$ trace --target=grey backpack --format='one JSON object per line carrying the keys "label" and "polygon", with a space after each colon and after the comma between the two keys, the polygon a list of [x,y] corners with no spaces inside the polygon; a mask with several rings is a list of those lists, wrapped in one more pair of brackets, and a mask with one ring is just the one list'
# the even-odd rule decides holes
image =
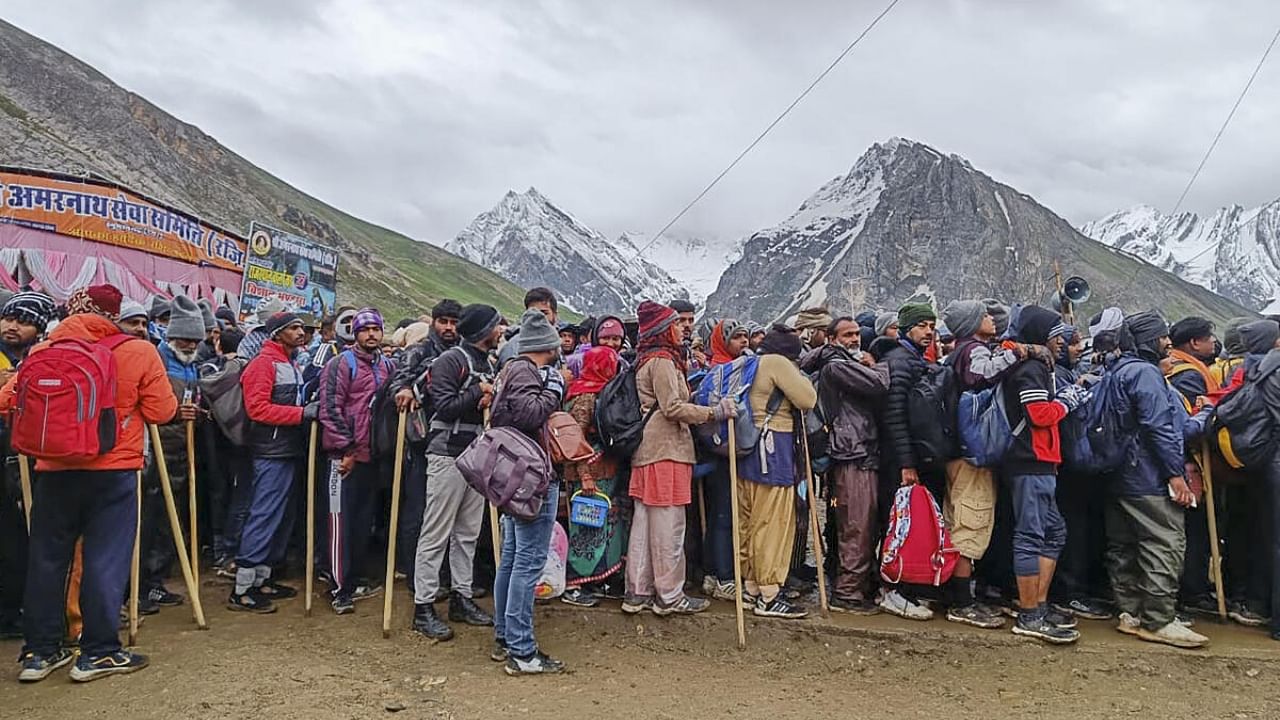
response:
{"label": "grey backpack", "polygon": [[490,428],[476,438],[457,459],[456,466],[468,484],[496,507],[515,518],[528,521],[538,517],[554,474],[551,459],[539,443],[514,428],[503,426]]}
{"label": "grey backpack", "polygon": [[233,445],[243,447],[247,445],[249,420],[244,407],[243,394],[240,382],[241,374],[248,361],[241,358],[236,358],[227,361],[223,367],[215,372],[199,379],[199,386],[210,407],[211,414],[219,428]]}

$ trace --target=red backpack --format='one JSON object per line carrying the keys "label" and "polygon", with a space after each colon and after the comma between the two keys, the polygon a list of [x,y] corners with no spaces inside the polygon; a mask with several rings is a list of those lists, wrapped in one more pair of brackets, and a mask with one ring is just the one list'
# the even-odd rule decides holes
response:
{"label": "red backpack", "polygon": [[900,487],[896,492],[887,529],[881,550],[881,576],[886,582],[939,586],[951,579],[958,557],[958,552],[954,547],[935,499],[922,484]]}
{"label": "red backpack", "polygon": [[113,350],[126,341],[139,339],[125,334],[116,334],[95,343],[80,339],[58,339],[27,358],[19,368],[15,409],[12,420],[11,445],[17,452],[39,459],[71,463],[91,460],[110,451],[115,445],[119,430],[116,409],[117,369]]}

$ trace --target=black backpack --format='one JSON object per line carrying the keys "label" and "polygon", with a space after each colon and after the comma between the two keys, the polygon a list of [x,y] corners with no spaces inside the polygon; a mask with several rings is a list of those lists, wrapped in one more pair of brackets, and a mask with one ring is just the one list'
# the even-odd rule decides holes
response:
{"label": "black backpack", "polygon": [[[398,421],[398,411],[390,382],[384,382],[372,398],[371,405],[370,445],[373,458],[394,459]],[[419,402],[419,409],[409,412],[406,421],[406,446],[424,450],[428,440],[430,421],[434,413],[431,403],[430,386],[430,370],[436,360],[456,348],[452,347],[427,360],[423,370],[410,386]],[[469,377],[464,387],[475,381],[475,370],[467,354]]]}
{"label": "black backpack", "polygon": [[1271,419],[1260,383],[1276,370],[1271,370],[1266,374],[1254,379],[1247,378],[1239,387],[1231,391],[1215,406],[1212,424],[1214,433],[1213,442],[1231,467],[1254,469],[1265,467],[1275,455],[1277,430]]}
{"label": "black backpack", "polygon": [[598,436],[605,452],[619,459],[629,459],[639,447],[643,436],[643,430],[648,421],[658,409],[656,404],[646,413],[642,412],[636,381],[636,369],[629,365],[620,370],[598,393],[594,410]]}
{"label": "black backpack", "polygon": [[959,444],[957,428],[957,420],[959,393],[954,371],[949,364],[929,364],[913,387],[908,391],[907,408],[916,460],[921,467],[938,467],[959,456]]}

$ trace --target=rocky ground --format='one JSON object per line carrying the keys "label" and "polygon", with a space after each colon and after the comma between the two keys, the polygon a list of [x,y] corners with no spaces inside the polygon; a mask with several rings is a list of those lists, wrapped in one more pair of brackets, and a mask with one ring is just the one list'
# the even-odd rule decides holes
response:
{"label": "rocky ground", "polygon": [[[558,604],[539,608],[536,628],[545,649],[568,662],[572,672],[563,676],[512,679],[487,658],[490,636],[483,629],[461,628],[455,641],[434,645],[408,630],[411,606],[406,593],[398,591],[392,639],[381,637],[381,599],[364,601],[353,616],[337,617],[319,600],[312,618],[303,617],[301,599],[287,601],[273,616],[249,616],[224,609],[225,586],[206,585],[203,592],[211,630],[195,630],[188,608],[167,609],[143,624],[139,650],[151,656],[153,665],[140,673],[77,686],[61,673],[35,686],[18,686],[15,666],[0,675],[0,718],[46,720],[93,717],[166,720],[197,718],[555,718],[713,718],[750,716],[772,718],[946,717],[951,718],[1280,718],[1280,646],[1258,631],[1200,622],[1200,629],[1214,638],[1211,648],[1193,653],[1150,645],[1114,632],[1108,623],[1083,623],[1084,638],[1076,648],[1050,648],[998,631],[972,630],[941,621],[914,623],[886,617],[813,619],[797,622],[748,620],[749,649],[737,651],[731,606],[720,602],[709,615],[670,619],[622,616],[613,604],[586,612]],[[0,654],[16,657],[19,643],[3,643]]]}

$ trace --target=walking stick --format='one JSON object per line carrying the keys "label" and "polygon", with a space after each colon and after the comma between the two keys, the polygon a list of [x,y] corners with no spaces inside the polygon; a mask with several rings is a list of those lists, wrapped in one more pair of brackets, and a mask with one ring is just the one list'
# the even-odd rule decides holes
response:
{"label": "walking stick", "polygon": [[817,507],[818,491],[814,478],[807,435],[801,423],[800,430],[803,447],[808,490],[808,506],[812,539],[817,570],[817,579],[821,610],[823,617],[829,616],[829,603],[826,590],[825,567],[822,545],[821,532],[819,528]]}
{"label": "walking stick", "polygon": [[735,589],[735,604],[738,644],[739,649],[745,649],[746,645],[745,623],[743,603],[743,584],[741,574],[741,537],[738,501],[738,478],[735,434],[731,423],[728,435],[728,453],[730,473],[731,512],[732,526],[734,579]]}
{"label": "walking stick", "polygon": [[1227,617],[1227,613],[1222,573],[1214,494],[1212,480],[1211,457],[1208,439],[1202,441],[1202,465],[1211,553],[1211,574],[1215,587],[1219,617],[1225,621]]}
{"label": "walking stick", "polygon": [[21,491],[28,536],[30,535],[31,527],[32,500],[33,496],[32,492],[31,473],[28,458],[24,455],[18,455]]}
{"label": "walking stick", "polygon": [[136,499],[137,521],[135,525],[135,535],[131,561],[130,577],[131,581],[131,589],[128,604],[128,615],[129,619],[128,632],[128,645],[132,647],[137,645],[138,629],[140,585],[140,549],[141,527],[142,497],[142,470],[136,472]]}
{"label": "walking stick", "polygon": [[186,421],[186,438],[188,481],[188,503],[190,542],[190,558],[192,574],[198,584],[200,579],[199,564],[198,520],[197,513],[197,486],[196,473],[194,421]]}
{"label": "walking stick", "polygon": [[394,578],[395,557],[402,476],[403,469],[407,411],[401,410],[398,418],[392,491],[391,496],[390,523],[388,535],[388,547],[386,563],[382,634],[385,639],[391,637],[391,618],[393,595],[392,589]]}
{"label": "walking stick", "polygon": [[[501,534],[499,513],[497,507],[486,499],[489,514],[491,529],[491,541],[495,567],[495,575],[501,563]],[[490,412],[489,408],[485,408],[484,413],[484,428],[488,430],[490,422]]]}
{"label": "walking stick", "polygon": [[192,603],[194,617],[198,628],[204,630],[208,629],[199,594],[199,586],[193,575],[189,556],[184,542],[170,478],[158,429],[155,425],[148,425],[152,444],[159,473],[162,491],[178,558],[188,593]]}
{"label": "walking stick", "polygon": [[304,617],[310,617],[312,609],[314,581],[315,539],[315,482],[318,423],[314,420],[310,426],[307,466],[306,501],[306,544]]}

